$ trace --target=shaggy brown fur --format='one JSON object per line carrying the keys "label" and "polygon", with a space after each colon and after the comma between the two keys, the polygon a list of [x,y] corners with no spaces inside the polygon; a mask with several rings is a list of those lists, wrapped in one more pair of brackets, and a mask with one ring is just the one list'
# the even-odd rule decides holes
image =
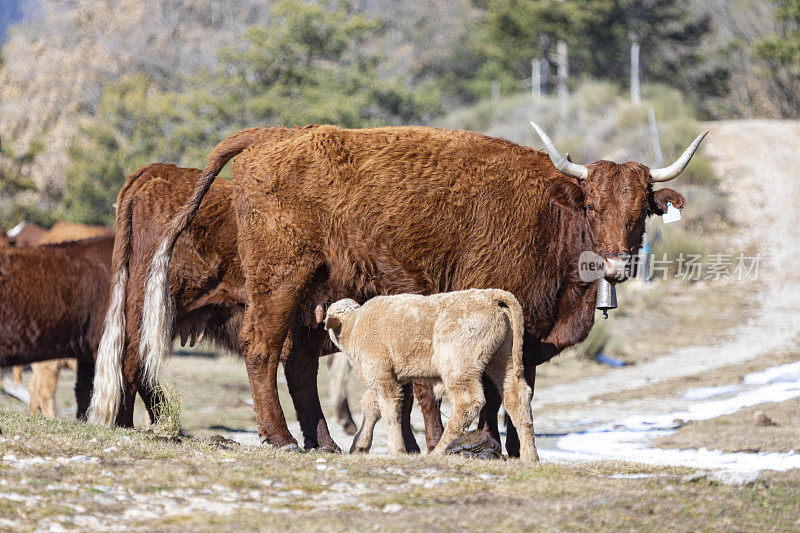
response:
{"label": "shaggy brown fur", "polygon": [[[28,387],[30,395],[30,414],[35,415],[42,413],[46,418],[55,418],[55,393],[60,370],[64,368],[71,368],[77,371],[77,361],[70,359],[58,359],[31,364],[32,375]],[[41,236],[37,245],[53,244],[96,237],[113,235],[110,229],[100,226],[92,226],[59,221],[54,224],[48,231]],[[84,369],[80,374],[84,382],[75,384],[75,391],[92,390],[92,373],[91,368],[88,372]],[[18,370],[22,371],[21,367],[14,367],[15,375]]]}
{"label": "shaggy brown fur", "polygon": [[0,366],[20,365],[64,357],[76,357],[79,362],[76,396],[79,417],[85,415],[89,400],[94,363],[93,352],[100,337],[104,307],[108,292],[108,279],[113,238],[109,236],[81,241],[43,246],[31,249],[6,248],[0,251]]}
{"label": "shaggy brown fur", "polygon": [[[562,302],[578,302],[589,287],[578,280],[574,268],[579,252],[589,249],[608,255],[637,252],[652,199],[669,195],[666,189],[652,193],[648,168],[638,163],[595,162],[588,165],[589,178],[580,183],[557,172],[545,153],[475,133],[414,127],[349,130],[322,125],[284,140],[266,140],[261,128],[236,133],[215,148],[192,197],[168,226],[149,278],[154,304],[167,298],[165,268],[173,246],[193,218],[217,173],[232,158],[233,193],[239,249],[246,280],[247,307],[241,336],[261,437],[278,446],[295,442],[289,432],[277,397],[277,371],[283,344],[292,327],[292,317],[307,298],[308,289],[326,281],[333,294],[363,300],[379,294],[408,293],[427,294],[469,288],[502,288],[518,296],[524,311],[526,365],[542,362],[551,355],[540,346],[553,332]],[[158,362],[164,355],[163,345],[150,345],[145,366],[157,379]],[[571,340],[568,328],[551,341],[558,350]],[[153,305],[160,313],[166,306]]]}
{"label": "shaggy brown fur", "polygon": [[[113,261],[116,284],[121,283],[119,307],[116,312],[110,307],[104,338],[110,338],[107,352],[101,346],[91,420],[96,423],[112,423],[129,427],[133,422],[133,399],[140,382],[140,341],[145,277],[163,228],[190,196],[201,171],[164,164],[153,164],[144,167],[128,178],[118,197],[117,232]],[[235,219],[230,204],[231,184],[220,180],[212,186],[203,204],[203,210],[177,242],[169,274],[170,295],[174,308],[171,335],[191,344],[203,337],[211,339],[236,353],[241,353],[239,334],[245,306],[244,276],[238,254]],[[325,299],[325,288],[320,286],[309,297],[293,320],[291,337],[283,348],[283,359],[291,361],[285,368],[287,382],[301,425],[307,448],[320,447],[338,449],[330,435],[319,403],[316,379],[319,356],[335,351],[315,319],[316,303]],[[271,132],[277,136],[295,134],[302,130],[275,128]],[[439,422],[438,434],[432,436],[436,441],[441,433],[441,424],[436,406],[429,401]],[[114,339],[115,322],[119,320],[125,329],[118,329],[119,339]],[[104,388],[104,383],[113,382],[120,373],[118,386]],[[122,403],[116,406],[115,399],[120,393],[122,387]],[[427,413],[425,418],[432,418],[435,414]]]}
{"label": "shaggy brown fur", "polygon": [[[373,411],[376,403],[385,421],[390,455],[403,451],[403,440],[400,425],[402,407],[401,384],[412,379],[441,380],[453,404],[453,410],[441,440],[432,453],[441,454],[450,443],[464,434],[485,403],[481,379],[485,372],[500,391],[504,391],[504,402],[508,413],[522,431],[522,459],[537,462],[530,402],[534,393],[524,379],[522,356],[523,328],[522,308],[512,293],[496,289],[471,289],[427,296],[413,295],[380,296],[369,300],[362,306],[350,299],[339,300],[328,309],[325,325],[333,342],[346,353],[351,363],[369,388],[362,402],[365,413]],[[362,427],[350,451],[368,451],[372,439],[371,428]]]}

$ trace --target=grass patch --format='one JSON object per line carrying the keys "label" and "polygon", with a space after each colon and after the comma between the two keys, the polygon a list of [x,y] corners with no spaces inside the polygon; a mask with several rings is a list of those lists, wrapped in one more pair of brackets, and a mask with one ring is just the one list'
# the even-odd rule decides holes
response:
{"label": "grass patch", "polygon": [[[769,486],[733,489],[704,482],[686,484],[679,481],[688,469],[655,467],[618,462],[529,466],[516,461],[483,461],[452,457],[408,456],[393,458],[379,456],[283,453],[265,446],[222,449],[206,439],[186,438],[180,444],[164,442],[145,432],[96,428],[74,421],[45,421],[0,409],[0,425],[3,429],[2,455],[16,455],[16,460],[0,460],[0,505],[5,527],[25,531],[48,527],[117,528],[210,528],[269,529],[347,531],[354,526],[392,530],[469,530],[501,527],[514,531],[537,529],[617,529],[621,523],[634,528],[691,529],[701,523],[730,528],[792,528],[799,516],[795,504],[800,495],[798,473],[768,475]],[[654,474],[642,479],[615,479],[609,476],[636,473]]]}
{"label": "grass patch", "polygon": [[[656,446],[663,448],[696,449],[702,447],[729,452],[781,452],[800,451],[800,398],[784,402],[763,404],[743,409],[735,413],[708,420],[689,422],[672,435],[656,440]],[[760,415],[765,416],[776,425],[766,425],[766,419],[759,423]]]}
{"label": "grass patch", "polygon": [[156,405],[153,407],[156,414],[156,419],[152,429],[155,434],[161,436],[169,438],[175,438],[179,437],[182,431],[181,416],[181,403],[182,399],[180,394],[173,386],[168,383],[164,383],[159,388],[156,394]]}

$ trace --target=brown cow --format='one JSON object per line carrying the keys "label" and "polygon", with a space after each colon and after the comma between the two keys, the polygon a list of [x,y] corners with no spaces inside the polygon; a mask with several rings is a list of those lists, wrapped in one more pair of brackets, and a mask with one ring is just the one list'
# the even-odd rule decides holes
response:
{"label": "brown cow", "polygon": [[[46,231],[35,225],[24,223],[11,232],[16,235],[15,244],[18,248],[29,248],[47,244],[52,244],[101,236],[113,235],[109,228],[62,222],[58,222]],[[56,359],[43,362],[31,364],[32,375],[28,387],[30,395],[30,414],[35,415],[40,413],[49,418],[55,418],[55,390],[57,385],[59,372],[63,368],[77,368],[76,362],[63,359]],[[23,366],[15,366],[13,370],[15,384],[21,384]],[[76,383],[76,390],[91,389],[91,380],[81,383]],[[82,373],[84,379],[92,377]]]}
{"label": "brown cow", "polygon": [[[98,359],[96,387],[90,418],[94,423],[130,426],[133,421],[133,398],[139,383],[139,335],[141,330],[144,280],[160,236],[160,228],[166,225],[190,196],[201,171],[164,164],[152,164],[141,169],[128,178],[117,199],[117,240],[114,253],[114,289]],[[177,243],[170,273],[171,300],[176,311],[170,330],[184,342],[204,337],[212,339],[235,353],[241,353],[239,334],[245,306],[244,277],[238,253],[234,214],[230,206],[231,184],[225,180],[213,184],[204,203],[204,209]],[[337,448],[328,432],[319,403],[316,381],[316,367],[319,356],[334,351],[321,327],[317,327],[315,302],[324,299],[320,288],[311,294],[293,324],[292,342],[287,341],[284,356],[293,348],[301,357],[291,357],[285,368],[288,386],[293,398],[307,447]],[[419,397],[425,409],[427,437],[434,447],[442,429],[432,390],[428,402],[425,389]],[[278,136],[299,134],[303,129],[271,128],[267,134]],[[404,426],[409,446],[416,446],[407,416]],[[314,369],[310,372],[295,363],[304,361]]]}
{"label": "brown cow", "polygon": [[[30,398],[29,410],[32,415],[42,413],[46,418],[55,418],[55,393],[61,369],[70,368],[77,372],[77,361],[70,359],[56,359],[48,361],[31,364],[32,375],[28,387]],[[36,245],[53,244],[96,237],[113,235],[110,229],[102,226],[93,226],[59,221],[43,234]],[[90,380],[84,383],[76,383],[76,390],[84,390],[93,386]],[[17,372],[22,367],[14,367],[15,377]]]}
{"label": "brown cow", "polygon": [[[668,168],[652,170],[636,161],[623,164],[601,161],[584,166],[567,162],[543,134],[549,154],[476,133],[415,127],[350,130],[323,125],[282,141],[265,139],[262,129],[248,129],[233,135],[215,147],[192,197],[169,225],[155,255],[146,286],[144,328],[144,380],[155,383],[169,343],[168,266],[175,242],[192,220],[216,175],[229,160],[240,153],[231,166],[239,252],[246,277],[247,305],[242,334],[246,364],[262,439],[278,446],[296,443],[287,427],[277,395],[277,367],[295,312],[305,304],[307,289],[323,281],[334,295],[365,300],[378,294],[445,292],[469,288],[501,288],[516,295],[525,311],[527,360],[533,363],[548,355],[539,352],[539,343],[553,332],[562,306],[581,300],[574,267],[581,250],[592,250],[604,256],[605,275],[616,282],[626,277],[624,258],[641,246],[645,218],[668,198],[679,208],[681,195],[668,189],[653,191],[652,183],[675,178],[685,167],[703,136],[698,137],[681,158]],[[575,292],[576,297],[559,298],[565,289]]]}
{"label": "brown cow", "polygon": [[113,238],[109,236],[87,240],[43,246],[31,249],[3,248],[0,252],[0,366],[20,365],[68,356],[78,358],[76,395],[78,417],[83,417],[88,406],[94,369],[93,352],[101,335],[104,306],[108,293],[108,279]]}

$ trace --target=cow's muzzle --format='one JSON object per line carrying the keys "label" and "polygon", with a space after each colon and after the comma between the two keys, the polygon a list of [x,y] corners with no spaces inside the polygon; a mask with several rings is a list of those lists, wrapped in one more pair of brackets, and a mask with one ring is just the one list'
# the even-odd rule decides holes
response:
{"label": "cow's muzzle", "polygon": [[635,275],[635,256],[624,254],[612,255],[604,256],[604,277],[610,282],[619,282],[624,281]]}

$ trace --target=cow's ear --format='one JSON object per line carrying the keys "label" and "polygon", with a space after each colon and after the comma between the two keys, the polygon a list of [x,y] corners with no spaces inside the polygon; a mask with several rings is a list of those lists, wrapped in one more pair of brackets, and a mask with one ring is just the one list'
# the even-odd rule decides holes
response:
{"label": "cow's ear", "polygon": [[324,328],[327,330],[335,330],[341,328],[342,324],[341,320],[338,315],[333,315],[329,314],[325,319]]}
{"label": "cow's ear", "polygon": [[670,203],[677,209],[682,209],[685,205],[685,199],[683,195],[672,189],[666,188],[662,188],[652,193],[649,197],[649,210],[651,214],[662,215],[667,211],[667,204]]}
{"label": "cow's ear", "polygon": [[560,179],[553,182],[549,187],[547,191],[547,195],[552,203],[559,206],[578,211],[583,211],[584,207],[584,194],[579,185],[570,181]]}

